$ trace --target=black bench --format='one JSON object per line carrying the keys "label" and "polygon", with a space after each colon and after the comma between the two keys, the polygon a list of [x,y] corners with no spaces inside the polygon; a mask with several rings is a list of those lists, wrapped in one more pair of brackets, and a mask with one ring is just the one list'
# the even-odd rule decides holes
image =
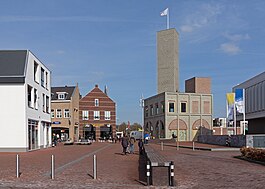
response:
{"label": "black bench", "polygon": [[144,153],[146,157],[146,171],[147,185],[162,186],[168,185],[169,186],[174,186],[174,164],[172,161],[168,161],[164,156],[150,146],[149,145],[145,145],[145,153]]}

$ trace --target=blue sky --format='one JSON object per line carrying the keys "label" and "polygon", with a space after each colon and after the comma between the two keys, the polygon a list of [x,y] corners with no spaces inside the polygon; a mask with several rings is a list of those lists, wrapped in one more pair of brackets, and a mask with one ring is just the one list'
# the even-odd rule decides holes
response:
{"label": "blue sky", "polygon": [[130,1],[118,0],[41,0],[0,0],[0,49],[30,49],[52,72],[52,86],[74,85],[78,82],[82,96],[86,95],[97,83],[103,91],[106,84],[108,88],[109,95],[117,104],[117,111],[118,123],[126,121],[141,123],[141,110],[139,106],[139,99],[142,93],[146,98],[156,94],[156,32],[166,28],[166,17],[161,17],[159,13],[168,6],[170,11],[170,27],[175,28],[179,32],[180,70],[180,90],[184,93],[184,81],[192,77],[212,77],[212,91],[214,98],[214,117],[224,117],[226,113],[226,105],[225,94],[231,91],[232,87],[260,73],[265,71],[265,10],[265,1],[261,0],[214,0],[144,0],[134,0]]}

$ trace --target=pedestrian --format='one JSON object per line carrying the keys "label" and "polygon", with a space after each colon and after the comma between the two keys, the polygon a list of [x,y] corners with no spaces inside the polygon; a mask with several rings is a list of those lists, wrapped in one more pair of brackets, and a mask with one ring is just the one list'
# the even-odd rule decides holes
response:
{"label": "pedestrian", "polygon": [[143,154],[144,144],[141,138],[138,142],[139,152],[140,156],[141,155]]}
{"label": "pedestrian", "polygon": [[226,139],[226,146],[232,147],[231,146],[231,136],[229,135]]}
{"label": "pedestrian", "polygon": [[130,149],[129,150],[130,154],[134,154],[134,144],[136,141],[134,137],[130,137],[130,142],[129,140],[130,145]]}
{"label": "pedestrian", "polygon": [[123,150],[124,155],[128,154],[127,153],[127,149],[129,145],[128,137],[125,135],[123,138],[122,136],[121,143]]}
{"label": "pedestrian", "polygon": [[52,147],[56,147],[57,143],[57,137],[55,133],[53,133],[53,142]]}

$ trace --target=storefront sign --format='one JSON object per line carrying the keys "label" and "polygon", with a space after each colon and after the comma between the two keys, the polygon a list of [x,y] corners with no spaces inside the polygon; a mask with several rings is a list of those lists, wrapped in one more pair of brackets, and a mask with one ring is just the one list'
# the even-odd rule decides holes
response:
{"label": "storefront sign", "polygon": [[61,124],[61,122],[57,121],[53,122],[51,123],[53,124]]}

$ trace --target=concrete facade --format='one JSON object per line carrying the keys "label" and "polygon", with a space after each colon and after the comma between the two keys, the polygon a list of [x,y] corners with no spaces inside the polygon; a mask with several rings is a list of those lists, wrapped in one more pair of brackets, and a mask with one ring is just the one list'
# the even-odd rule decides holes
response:
{"label": "concrete facade", "polygon": [[[28,50],[22,50],[25,51],[25,62],[20,63],[25,65],[25,70],[23,71],[23,75],[9,75],[11,76],[1,75],[1,79],[5,78],[5,82],[0,81],[0,100],[1,108],[0,113],[1,117],[0,122],[0,152],[24,152],[44,148],[51,146],[51,132],[50,101],[51,92],[50,81],[50,70],[34,55]],[[17,52],[22,52],[20,51],[9,51],[11,57],[16,56]],[[3,60],[1,56],[5,56],[6,51],[0,51],[0,60]],[[20,77],[24,79],[21,81],[14,81],[14,78],[18,78]],[[5,64],[5,62],[0,62],[0,64]],[[5,57],[6,61],[9,57]],[[10,81],[7,80],[10,76]],[[12,62],[15,64],[18,62]]]}
{"label": "concrete facade", "polygon": [[[78,141],[79,135],[79,106],[80,94],[78,85],[74,86],[56,87],[52,87],[52,89],[53,95],[51,103],[52,110],[52,129],[53,133],[58,134],[60,139],[64,141],[68,140],[73,141]],[[58,94],[65,95],[65,99],[58,99]],[[60,110],[61,112],[61,117],[57,117],[57,111]]]}
{"label": "concrete facade", "polygon": [[166,92],[153,96],[149,98],[145,99],[144,108],[144,128],[146,132],[151,133],[152,136],[156,138],[165,138],[167,139],[172,138],[172,133],[178,136],[179,141],[190,141],[195,140],[198,135],[206,135],[211,133],[212,127],[212,120],[213,102],[211,94],[180,93],[174,93]]}
{"label": "concrete facade", "polygon": [[[236,89],[245,89],[245,103],[246,121],[248,121],[248,129],[247,134],[265,134],[265,124],[264,126],[265,120],[265,72],[262,73],[238,85],[234,87],[233,86],[233,91]],[[237,121],[242,121],[243,119],[242,113],[241,115],[237,115]]]}
{"label": "concrete facade", "polygon": [[178,92],[179,90],[179,55],[178,38],[178,34],[176,30],[174,29],[168,29],[170,30],[165,30],[157,32],[157,79],[158,85],[157,92],[158,94],[164,92]]}

